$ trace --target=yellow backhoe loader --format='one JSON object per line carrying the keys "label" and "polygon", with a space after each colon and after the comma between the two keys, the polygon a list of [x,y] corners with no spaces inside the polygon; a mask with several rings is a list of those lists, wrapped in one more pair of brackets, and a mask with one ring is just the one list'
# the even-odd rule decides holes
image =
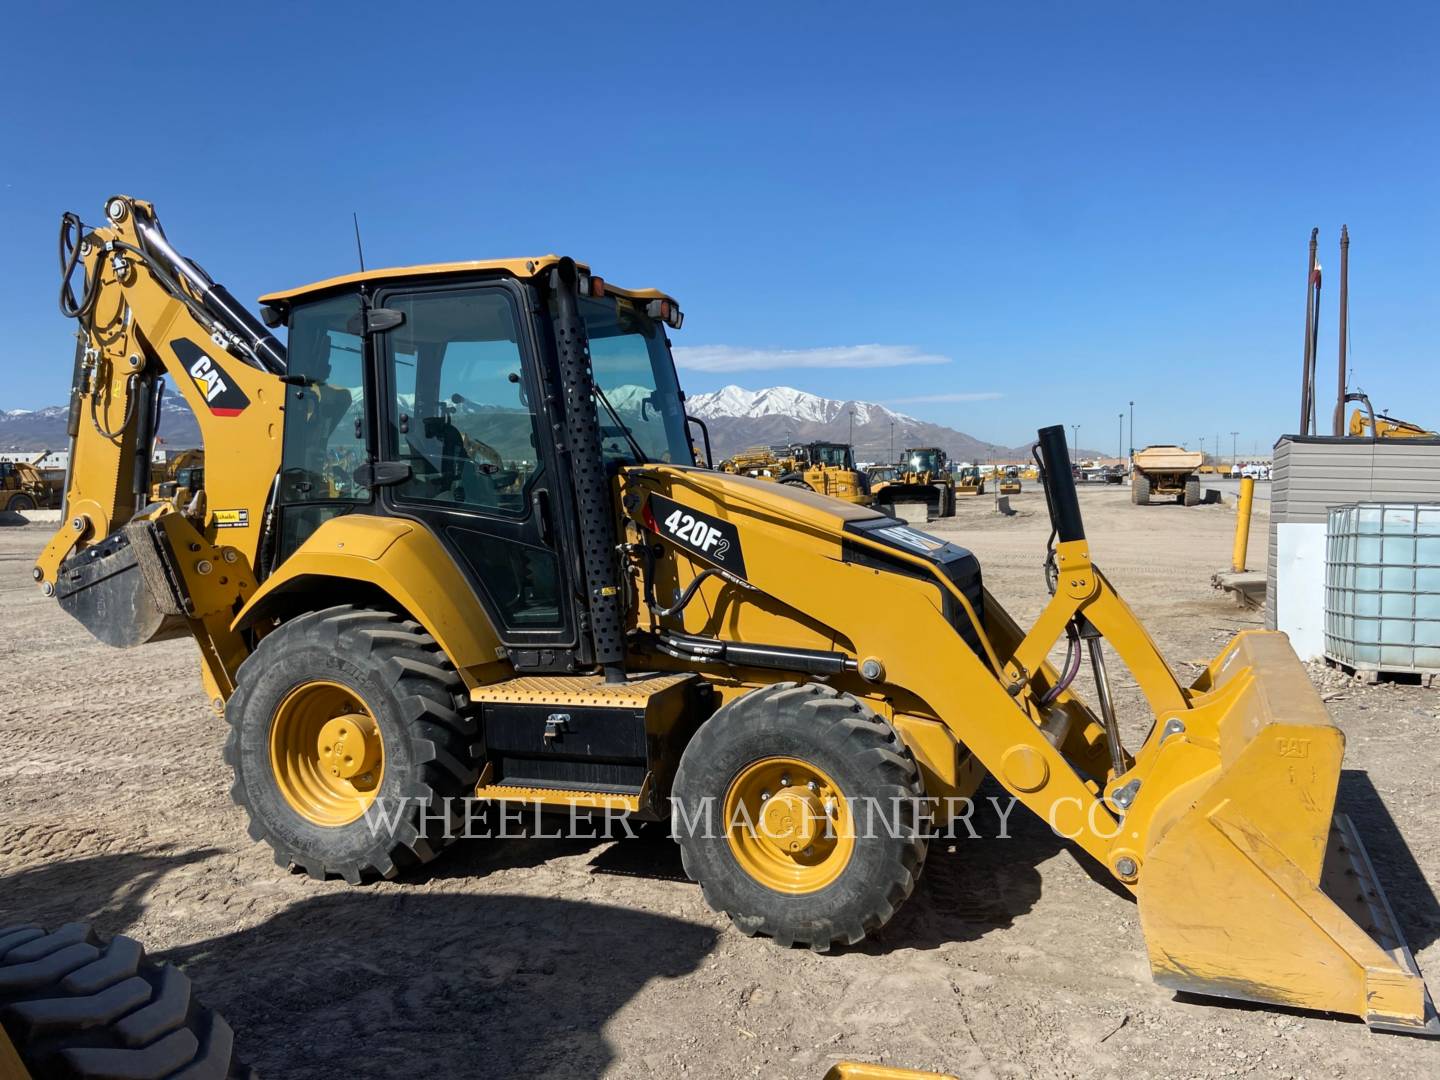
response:
{"label": "yellow backhoe loader", "polygon": [[[100,225],[63,220],[63,307],[81,323],[71,406],[72,465],[63,523],[34,566],[39,587],[100,639],[121,647],[186,634],[199,643],[205,687],[226,721],[233,796],[281,865],[352,881],[395,876],[442,853],[471,796],[669,819],[689,875],[741,931],[820,950],[858,941],[885,924],[916,886],[933,830],[988,774],[1136,897],[1155,979],[1174,989],[1354,1015],[1377,1027],[1435,1034],[1434,1009],[1354,829],[1334,810],[1344,742],[1282,633],[1243,632],[1190,684],[1181,683],[1099,566],[1087,541],[1061,426],[1042,428],[1037,445],[1054,538],[1045,558],[1051,600],[1025,631],[986,589],[973,554],[876,511],[794,487],[698,468],[669,346],[682,312],[663,291],[619,288],[566,257],[476,261],[353,273],[262,297],[264,323],[288,326],[288,348],[165,238],[150,204],[124,196],[109,200]],[[191,403],[205,439],[206,485],[190,506],[147,505],[151,404],[166,373]],[[1122,744],[1106,656],[1121,660],[1146,699],[1150,732],[1137,747]],[[1080,700],[1072,683],[1088,655],[1098,708]]]}

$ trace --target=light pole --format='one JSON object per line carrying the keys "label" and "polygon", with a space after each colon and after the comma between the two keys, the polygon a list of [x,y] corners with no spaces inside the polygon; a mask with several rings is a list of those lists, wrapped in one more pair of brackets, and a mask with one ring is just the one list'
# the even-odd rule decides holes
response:
{"label": "light pole", "polygon": [[1200,448],[1200,452],[1202,456],[1202,465],[1205,464],[1205,452],[1204,450],[1205,440],[1203,435],[1199,437]]}
{"label": "light pole", "polygon": [[849,444],[853,449],[853,429],[855,413],[853,408],[849,410]]}
{"label": "light pole", "polygon": [[1124,434],[1124,425],[1125,415],[1122,411],[1119,415],[1119,433],[1117,447],[1117,464],[1123,460]]}
{"label": "light pole", "polygon": [[894,429],[895,425],[893,419],[890,423],[890,451],[889,460],[892,464],[895,460],[894,447]]}
{"label": "light pole", "polygon": [[1232,436],[1232,471],[1238,463],[1238,432],[1233,431],[1230,433]]}
{"label": "light pole", "polygon": [[1130,414],[1129,418],[1130,438],[1129,445],[1130,457],[1133,458],[1134,454],[1134,400],[1129,401],[1129,408]]}
{"label": "light pole", "polygon": [[1072,429],[1073,433],[1072,438],[1072,449],[1075,457],[1078,461],[1078,432],[1080,425],[1078,424],[1072,424]]}

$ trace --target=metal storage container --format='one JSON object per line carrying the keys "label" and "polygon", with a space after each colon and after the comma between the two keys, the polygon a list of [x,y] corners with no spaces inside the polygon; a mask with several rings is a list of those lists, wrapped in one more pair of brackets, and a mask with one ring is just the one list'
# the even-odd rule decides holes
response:
{"label": "metal storage container", "polygon": [[1331,507],[1327,523],[1325,569],[1325,650],[1327,658],[1359,671],[1432,674],[1440,671],[1440,503],[1390,503],[1372,502]]}

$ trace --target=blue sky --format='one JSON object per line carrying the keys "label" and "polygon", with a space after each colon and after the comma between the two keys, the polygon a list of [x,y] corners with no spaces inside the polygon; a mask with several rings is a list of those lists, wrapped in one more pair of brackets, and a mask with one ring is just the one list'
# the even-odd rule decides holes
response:
{"label": "blue sky", "polygon": [[1138,442],[1230,438],[1264,447],[1297,424],[1306,239],[1318,224],[1327,276],[1321,350],[1322,415],[1334,380],[1338,227],[1351,226],[1351,353],[1358,380],[1380,406],[1432,426],[1440,422],[1436,369],[1440,80],[1435,79],[1439,23],[1433,6],[1308,4],[770,4],[750,5],[244,5],[23,5],[11,10],[0,60],[4,318],[7,330],[0,407],[33,407],[63,401],[71,355],[70,328],[56,310],[55,231],[64,208],[96,220],[106,195],[119,191],[154,200],[172,240],[242,298],[354,268],[350,210],[359,210],[371,266],[556,251],[586,260],[611,281],[666,287],[686,308],[682,380],[690,391],[783,384],[833,396],[878,401],[999,443],[1017,444],[1046,422],[1080,423],[1082,446],[1115,446],[1118,414],[1135,399]]}

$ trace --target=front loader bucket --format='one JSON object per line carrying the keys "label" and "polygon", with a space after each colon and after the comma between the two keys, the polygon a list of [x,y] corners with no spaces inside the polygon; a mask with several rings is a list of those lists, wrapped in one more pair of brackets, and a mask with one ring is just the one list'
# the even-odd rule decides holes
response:
{"label": "front loader bucket", "polygon": [[1193,703],[1173,748],[1162,743],[1157,756],[1188,754],[1191,764],[1209,755],[1206,768],[1171,774],[1186,780],[1165,794],[1150,792],[1157,838],[1150,841],[1136,889],[1153,975],[1159,984],[1171,989],[1358,1016],[1374,1028],[1440,1036],[1435,1009],[1351,820],[1334,812],[1344,743],[1283,633],[1251,632],[1240,635],[1193,688]]}

